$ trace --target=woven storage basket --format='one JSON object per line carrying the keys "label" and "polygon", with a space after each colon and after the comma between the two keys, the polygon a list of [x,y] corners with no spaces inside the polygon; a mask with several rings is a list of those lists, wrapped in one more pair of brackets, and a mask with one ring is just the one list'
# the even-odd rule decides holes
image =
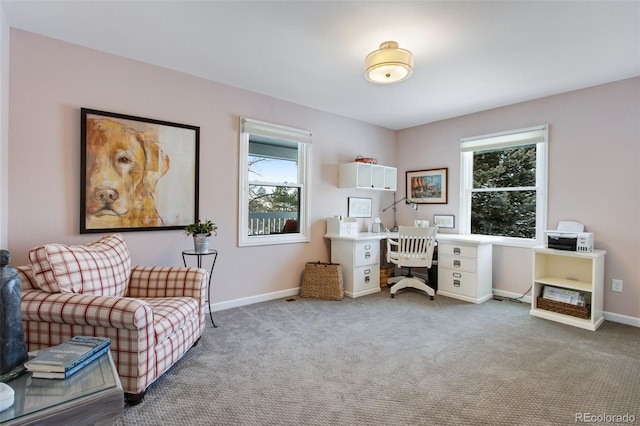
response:
{"label": "woven storage basket", "polygon": [[387,281],[393,275],[394,269],[393,267],[384,266],[380,266],[380,287],[386,287],[388,286]]}
{"label": "woven storage basket", "polygon": [[552,300],[541,298],[543,297],[537,297],[537,308],[548,310],[554,312],[572,316],[584,319],[590,319],[590,305],[585,306],[583,307]]}
{"label": "woven storage basket", "polygon": [[314,298],[330,300],[341,300],[344,295],[344,288],[341,264],[314,262],[307,262],[303,274],[300,296]]}

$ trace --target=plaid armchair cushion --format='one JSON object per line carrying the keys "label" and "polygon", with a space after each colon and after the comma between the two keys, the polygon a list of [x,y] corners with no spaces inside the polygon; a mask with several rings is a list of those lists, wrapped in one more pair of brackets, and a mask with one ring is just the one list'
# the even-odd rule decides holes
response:
{"label": "plaid armchair cushion", "polygon": [[61,244],[49,244],[34,248],[28,253],[37,286],[42,290],[49,293],[78,293],[90,295],[111,296],[124,296],[131,272],[131,259],[125,243],[120,234],[112,234],[104,237],[97,241],[84,245],[69,246]]}

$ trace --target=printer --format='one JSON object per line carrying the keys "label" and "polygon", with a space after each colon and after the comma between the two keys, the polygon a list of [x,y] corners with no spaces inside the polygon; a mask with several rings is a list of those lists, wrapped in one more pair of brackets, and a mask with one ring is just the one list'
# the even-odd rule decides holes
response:
{"label": "printer", "polygon": [[545,247],[554,249],[563,250],[585,252],[593,252],[594,238],[593,233],[585,232],[583,223],[572,221],[560,221],[557,230],[544,231],[544,241]]}

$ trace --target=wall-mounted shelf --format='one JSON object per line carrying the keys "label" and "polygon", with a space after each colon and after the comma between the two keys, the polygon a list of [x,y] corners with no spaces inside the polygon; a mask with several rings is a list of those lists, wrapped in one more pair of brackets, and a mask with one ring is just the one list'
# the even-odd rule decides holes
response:
{"label": "wall-mounted shelf", "polygon": [[355,162],[342,164],[339,167],[339,188],[350,188],[389,191],[396,191],[397,187],[397,168],[374,164]]}

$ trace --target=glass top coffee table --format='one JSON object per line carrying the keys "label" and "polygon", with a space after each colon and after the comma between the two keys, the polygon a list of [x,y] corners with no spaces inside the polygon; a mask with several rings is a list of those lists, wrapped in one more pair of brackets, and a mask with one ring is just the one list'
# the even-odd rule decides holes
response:
{"label": "glass top coffee table", "polygon": [[0,421],[3,425],[19,425],[35,423],[39,425],[93,425],[102,422],[110,423],[123,412],[124,404],[123,390],[110,351],[105,354],[70,377],[64,380],[56,379],[34,379],[29,372],[7,383],[15,392],[14,404],[5,411],[0,412]]}

